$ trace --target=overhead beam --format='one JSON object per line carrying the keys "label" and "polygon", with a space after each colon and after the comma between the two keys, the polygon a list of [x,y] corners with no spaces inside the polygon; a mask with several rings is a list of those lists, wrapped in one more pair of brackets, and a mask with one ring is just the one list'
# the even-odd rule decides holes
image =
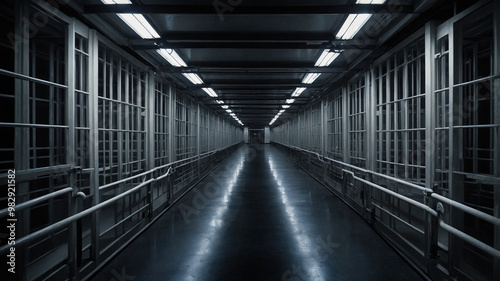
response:
{"label": "overhead beam", "polygon": [[319,73],[338,73],[345,72],[347,68],[341,67],[178,67],[170,67],[164,66],[161,70],[168,73],[190,73],[188,72],[203,74],[249,74],[282,73],[306,73],[310,72]]}
{"label": "overhead beam", "polygon": [[[312,15],[322,14],[326,15],[333,14],[360,14],[364,13],[375,14],[406,14],[415,12],[414,6],[410,5],[392,5],[394,4],[384,5],[356,4],[358,5],[335,5],[313,6],[245,6],[231,7],[232,10],[226,12],[236,15],[247,15],[251,14],[260,15],[301,15],[314,14]],[[214,5],[137,5],[133,4],[127,5],[108,5],[100,4],[98,5],[84,5],[84,14],[126,13],[159,14],[211,15],[216,15],[222,11]]]}
{"label": "overhead beam", "polygon": [[199,89],[207,87],[210,87],[216,90],[241,89],[241,88],[248,89],[293,89],[297,87],[306,87],[309,89],[321,89],[317,86],[307,85],[299,83],[291,83],[287,84],[214,84],[192,85],[187,88],[193,90],[195,89]]}
{"label": "overhead beam", "polygon": [[[196,42],[207,41],[213,42],[220,41],[228,41],[232,42],[236,41],[249,42],[259,41],[272,42],[312,42],[316,43],[327,42],[334,40],[338,43],[345,42],[345,40],[336,40],[334,36],[331,32],[312,32],[308,33],[300,32],[263,32],[259,33],[253,32],[246,32],[242,30],[241,32],[211,32],[209,31],[205,32],[193,31],[195,32],[187,31],[176,31],[164,32],[160,34],[162,38],[166,39],[170,42],[198,41]],[[147,41],[157,41],[154,39],[140,39],[136,40],[131,40],[132,43]]]}
{"label": "overhead beam", "polygon": [[160,42],[161,43],[149,44],[133,44],[129,46],[135,50],[155,50],[160,48],[181,49],[221,49],[225,48],[230,49],[330,49],[332,48],[338,50],[352,49],[361,50],[371,50],[375,48],[375,45],[361,44],[351,44],[333,45],[328,42],[310,44],[307,42],[182,42],[178,43]]}

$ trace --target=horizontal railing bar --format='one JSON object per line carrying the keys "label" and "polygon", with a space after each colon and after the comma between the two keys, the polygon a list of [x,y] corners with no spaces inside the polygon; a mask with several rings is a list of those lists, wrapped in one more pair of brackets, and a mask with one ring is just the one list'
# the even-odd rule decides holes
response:
{"label": "horizontal railing bar", "polygon": [[57,128],[65,129],[69,128],[69,126],[63,125],[56,125],[44,124],[40,124],[20,123],[10,123],[0,122],[0,127],[18,127],[37,128],[50,128],[59,129]]}
{"label": "horizontal railing bar", "polygon": [[322,158],[327,160],[349,168],[357,170],[361,172],[384,178],[389,180],[403,184],[422,191],[427,192],[432,192],[432,190],[412,183],[382,174],[372,171],[365,169],[337,160],[329,158],[325,156],[321,156],[320,154],[297,147],[284,144],[277,142],[275,142],[275,143],[298,150],[313,154],[317,156],[318,158]]}
{"label": "horizontal railing bar", "polygon": [[452,234],[460,238],[469,243],[475,247],[488,253],[498,258],[500,258],[500,251],[481,241],[447,224],[441,219],[440,219],[439,223],[440,227]]}
{"label": "horizontal railing bar", "polygon": [[[154,168],[148,171],[146,171],[140,174],[136,175],[105,185],[99,187],[99,190],[103,190],[115,185],[123,183],[134,179],[139,177],[146,176],[156,171],[176,165],[183,162],[193,160],[197,160],[206,157],[219,151],[225,150],[230,147],[239,144],[237,143],[225,147],[202,154],[179,160]],[[190,164],[188,163],[183,163],[183,165]]]}
{"label": "horizontal railing bar", "polygon": [[399,221],[422,235],[426,234],[425,233],[424,231],[414,226],[397,216],[393,214],[392,213],[381,206],[378,205],[372,202],[371,204],[376,207],[383,211],[392,217],[398,220]]}
{"label": "horizontal railing bar", "polygon": [[[113,203],[122,198],[158,180],[158,178],[153,178],[138,185],[133,188],[122,193],[110,199],[100,203],[83,211],[71,216],[57,222],[44,228],[20,238],[16,240],[16,245],[20,245],[24,244],[29,241],[35,239],[53,232],[62,228],[69,224],[82,218]],[[174,162],[168,164],[161,167],[158,167],[152,170],[133,177],[134,178],[147,174],[162,168],[168,167],[176,163]],[[0,253],[5,253],[10,249],[10,245],[5,245],[0,248]],[[217,152],[228,148],[238,144],[238,143],[233,144],[217,150],[211,151],[212,154]],[[171,172],[171,168],[165,174],[159,177],[159,178],[163,178]],[[201,154],[190,158],[200,158]],[[176,161],[179,162],[187,159],[182,159],[184,160]],[[130,180],[132,177],[125,180]]]}
{"label": "horizontal railing bar", "polygon": [[[42,229],[28,235],[20,238],[16,240],[16,246],[22,245],[28,241],[35,239],[53,232],[62,228],[73,222],[83,218],[102,208],[107,206],[128,195],[139,190],[140,189],[155,181],[155,179],[150,179],[129,190],[122,193],[110,199],[100,203],[81,212],[66,218],[55,223]],[[0,253],[5,253],[10,247],[10,245],[5,245],[0,248]]]}
{"label": "horizontal railing bar", "polygon": [[424,204],[409,198],[393,191],[366,180],[356,176],[352,171],[348,171],[343,169],[344,172],[349,173],[353,176],[353,178],[359,181],[371,186],[375,188],[391,195],[397,198],[417,207],[429,213],[434,216],[437,216],[437,212],[428,206]]}
{"label": "horizontal railing bar", "polygon": [[468,213],[474,216],[491,223],[495,225],[500,225],[500,218],[495,217],[473,208],[466,205],[453,200],[441,195],[432,192],[431,197],[432,197],[449,205],[456,208]]}
{"label": "horizontal railing bar", "polygon": [[[15,210],[16,212],[40,203],[47,200],[60,196],[73,191],[73,187],[69,187],[62,189],[33,199],[15,205]],[[0,210],[0,217],[3,217],[8,214],[8,208],[7,208]]]}
{"label": "horizontal railing bar", "polygon": [[149,204],[147,204],[145,205],[129,215],[113,225],[106,230],[102,232],[99,234],[99,238],[105,235],[110,231],[114,229],[118,226],[130,219],[132,217],[143,211],[145,209],[149,207]]}

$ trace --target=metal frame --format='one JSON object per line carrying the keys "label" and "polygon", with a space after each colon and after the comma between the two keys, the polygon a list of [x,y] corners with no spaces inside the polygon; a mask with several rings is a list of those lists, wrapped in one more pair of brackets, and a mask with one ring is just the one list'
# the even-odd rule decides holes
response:
{"label": "metal frame", "polygon": [[[308,119],[309,108],[300,112],[293,118],[271,129],[272,140],[296,161],[362,215],[416,267],[435,279],[452,278],[482,280],[493,280],[498,276],[499,230],[500,198],[499,194],[500,132],[499,96],[500,82],[499,24],[500,4],[489,1],[480,1],[438,26],[431,21],[378,59],[366,70],[361,70],[345,84],[320,100],[325,104],[325,129],[322,134],[326,142],[324,151],[313,150],[301,134],[311,134],[312,120]],[[317,175],[314,166],[317,161],[323,162],[323,168],[328,174]],[[422,212],[408,198],[433,210]],[[361,163],[356,163],[357,154],[362,156]],[[476,22],[485,24],[479,30]],[[343,150],[338,150],[336,143],[340,143]],[[472,259],[480,262],[480,267]],[[364,136],[360,142],[359,134]]]}

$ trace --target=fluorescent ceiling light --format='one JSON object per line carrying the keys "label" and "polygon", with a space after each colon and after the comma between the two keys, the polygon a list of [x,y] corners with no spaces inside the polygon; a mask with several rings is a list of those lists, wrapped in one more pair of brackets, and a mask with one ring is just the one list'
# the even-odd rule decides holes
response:
{"label": "fluorescent ceiling light", "polygon": [[290,108],[290,105],[282,105],[282,108],[286,109]]}
{"label": "fluorescent ceiling light", "polygon": [[186,63],[185,63],[179,55],[172,49],[165,49],[161,48],[163,49],[158,49],[157,52],[164,58],[173,66],[178,67],[187,67]]}
{"label": "fluorescent ceiling light", "polygon": [[339,31],[336,36],[339,39],[348,40],[353,38],[356,34],[364,25],[369,19],[371,16],[371,14],[350,14],[344,23]]}
{"label": "fluorescent ceiling light", "polygon": [[278,114],[281,114],[285,112],[285,109],[281,109],[283,110],[280,110]]}
{"label": "fluorescent ceiling light", "polygon": [[182,73],[184,76],[194,84],[197,85],[202,84],[204,83],[200,77],[197,74],[193,73]]}
{"label": "fluorescent ceiling light", "polygon": [[212,97],[216,97],[218,96],[212,88],[202,88],[208,95]]}
{"label": "fluorescent ceiling light", "polygon": [[108,5],[111,4],[132,4],[130,0],[101,0],[103,3]]}
{"label": "fluorescent ceiling light", "polygon": [[230,109],[226,109],[226,112],[231,113],[232,113],[232,110]]}
{"label": "fluorescent ceiling light", "polygon": [[222,105],[221,107],[224,109],[228,109],[230,107],[227,105]]}
{"label": "fluorescent ceiling light", "polygon": [[328,66],[338,57],[340,53],[338,52],[331,52],[327,49],[323,51],[323,52],[315,64],[315,66],[320,67],[324,67]]}
{"label": "fluorescent ceiling light", "polygon": [[308,73],[304,78],[302,81],[302,83],[307,84],[311,84],[322,74],[320,73]]}
{"label": "fluorescent ceiling light", "polygon": [[297,97],[301,95],[306,89],[305,87],[297,87],[292,94],[292,97]]}
{"label": "fluorescent ceiling light", "polygon": [[291,104],[295,102],[295,99],[287,99],[286,102],[287,104]]}
{"label": "fluorescent ceiling light", "polygon": [[230,115],[234,118],[236,115],[234,113],[230,113]]}
{"label": "fluorescent ceiling light", "polygon": [[381,4],[385,3],[386,0],[357,0],[356,3],[357,4]]}
{"label": "fluorescent ceiling light", "polygon": [[160,38],[160,36],[144,17],[142,14],[130,14],[120,13],[118,14],[117,14],[126,24],[138,34],[141,38],[146,39]]}
{"label": "fluorescent ceiling light", "polygon": [[224,104],[224,101],[220,100],[216,100],[217,103],[220,104]]}

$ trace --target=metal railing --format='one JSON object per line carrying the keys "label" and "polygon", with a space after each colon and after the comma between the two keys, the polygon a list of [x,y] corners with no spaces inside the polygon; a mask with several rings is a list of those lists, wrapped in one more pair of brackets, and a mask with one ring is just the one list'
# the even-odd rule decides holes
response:
{"label": "metal railing", "polygon": [[[241,141],[227,146],[191,157],[166,164],[136,175],[108,184],[99,187],[99,192],[117,185],[129,182],[134,180],[141,179],[139,183],[133,183],[134,186],[123,192],[121,192],[106,200],[70,216],[42,228],[32,233],[17,238],[15,242],[16,247],[28,246],[37,241],[66,228],[71,228],[73,223],[78,222],[87,217],[107,207],[132,194],[146,189],[144,200],[143,206],[139,206],[138,210],[125,217],[120,221],[114,222],[110,229],[113,229],[139,212],[150,212],[149,216],[153,215],[153,207],[152,188],[155,183],[168,178],[174,175],[176,169],[208,158],[212,162],[222,161],[228,155],[216,155],[218,153],[230,152],[232,148],[237,148]],[[14,210],[18,211],[32,207],[49,200],[67,194],[70,201],[72,197],[80,197],[85,198],[85,194],[72,187],[65,187],[58,190],[24,202],[17,204]],[[182,194],[170,194],[170,206],[178,200],[193,187],[189,185]],[[0,254],[6,254],[10,249],[11,245],[7,245],[0,247]],[[8,216],[9,208],[0,210],[0,217],[4,217]],[[168,209],[168,205],[155,215],[155,219]],[[117,241],[124,239],[124,235],[113,238]],[[107,233],[107,230],[97,235],[100,237]],[[145,227],[136,231],[138,236]],[[136,225],[129,229],[132,230],[139,225],[140,221]],[[197,179],[192,179],[192,184],[201,179]],[[68,237],[68,247],[73,247],[76,245],[70,245]],[[103,263],[99,264],[95,264],[96,268],[100,267]],[[158,171],[165,170],[167,171],[158,174]],[[125,243],[130,241],[127,236]],[[69,262],[76,262],[71,258]],[[209,158],[215,155],[217,158]],[[153,219],[148,223],[153,223]],[[166,192],[172,192],[172,189]],[[167,181],[171,183],[174,181]]]}
{"label": "metal railing", "polygon": [[[365,169],[323,156],[316,152],[278,142],[273,142],[279,145],[296,151],[313,155],[320,161],[328,165],[332,163],[340,166],[343,173],[351,175],[353,179],[403,201],[424,211],[428,214],[437,219],[436,225],[442,229],[456,236],[475,247],[497,258],[500,258],[500,250],[497,249],[477,239],[450,225],[443,221],[442,215],[444,211],[443,203],[467,213],[477,218],[493,224],[495,226],[500,226],[500,218],[488,214],[468,206],[460,202],[455,201],[439,194],[430,189],[406,181]],[[380,177],[418,190],[423,191],[423,196],[429,199],[435,199],[427,201],[435,203],[435,209],[427,205],[408,197],[393,191],[387,188],[358,176],[353,172],[344,168],[349,168],[368,175]],[[377,207],[381,207],[372,202],[370,202]],[[436,230],[430,229],[431,232]]]}

